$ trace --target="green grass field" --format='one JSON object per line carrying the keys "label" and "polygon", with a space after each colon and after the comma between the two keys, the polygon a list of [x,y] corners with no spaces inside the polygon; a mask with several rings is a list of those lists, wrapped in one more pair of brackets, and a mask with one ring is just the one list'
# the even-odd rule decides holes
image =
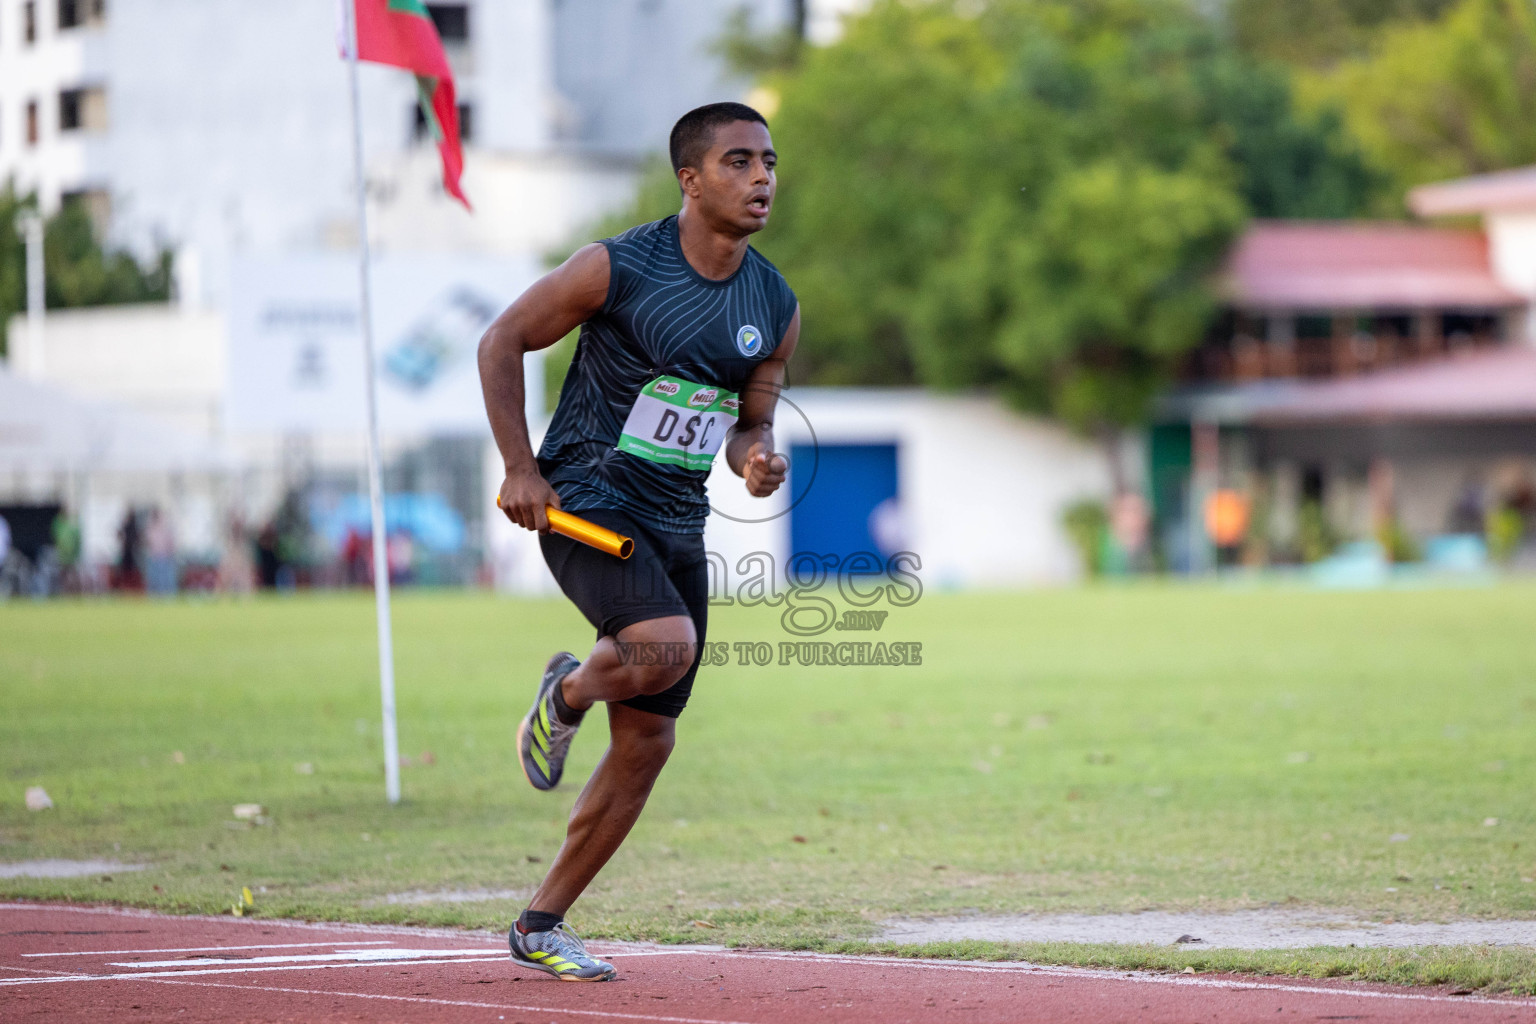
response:
{"label": "green grass field", "polygon": [[[926,595],[915,607],[893,610],[878,639],[922,642],[921,667],[728,667],[703,670],[673,758],[631,840],[570,916],[593,936],[865,949],[884,918],[947,913],[1317,906],[1403,920],[1536,916],[1536,629],[1536,586],[1509,584],[1477,589],[1344,593],[1152,585],[998,595]],[[388,903],[399,892],[531,889],[557,846],[571,799],[604,745],[601,715],[591,716],[560,791],[540,795],[524,783],[510,741],[546,655],[560,646],[584,652],[591,632],[569,605],[454,593],[414,593],[395,604],[405,803],[391,809],[383,799],[371,597],[361,594],[250,601],[0,604],[0,862],[44,857],[109,858],[152,866],[106,879],[0,880],[3,896],[114,902],[194,913],[226,910],[243,884],[257,890],[258,914],[505,928],[519,899],[445,904]],[[924,949],[946,955],[1019,955],[1064,962],[1268,970],[1536,990],[1536,951],[1479,949],[1228,954],[1146,947],[960,946]],[[716,608],[711,640],[786,640],[774,610]],[[264,803],[272,823],[234,828],[232,804]],[[23,809],[23,790],[42,784],[58,806],[38,814]]]}

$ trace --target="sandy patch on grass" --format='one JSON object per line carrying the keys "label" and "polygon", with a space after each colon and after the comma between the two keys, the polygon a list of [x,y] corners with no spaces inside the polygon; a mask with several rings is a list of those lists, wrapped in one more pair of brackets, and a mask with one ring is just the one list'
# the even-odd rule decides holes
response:
{"label": "sandy patch on grass", "polygon": [[141,871],[146,869],[146,865],[125,864],[109,860],[84,860],[41,859],[16,862],[0,863],[0,878],[68,878]]}
{"label": "sandy patch on grass", "polygon": [[1212,913],[1151,911],[1136,913],[1097,915],[1072,914],[962,917],[888,921],[878,939],[907,944],[966,940],[1146,944],[1175,945],[1182,937],[1189,948],[1271,949],[1323,946],[1395,947],[1459,944],[1483,944],[1536,946],[1536,920],[1516,921],[1467,920],[1442,923],[1411,923],[1363,920],[1346,914],[1291,909],[1274,909]]}
{"label": "sandy patch on grass", "polygon": [[520,901],[528,899],[533,893],[532,889],[458,889],[433,891],[419,890],[389,894],[374,902],[391,905],[419,905],[475,903],[510,900]]}

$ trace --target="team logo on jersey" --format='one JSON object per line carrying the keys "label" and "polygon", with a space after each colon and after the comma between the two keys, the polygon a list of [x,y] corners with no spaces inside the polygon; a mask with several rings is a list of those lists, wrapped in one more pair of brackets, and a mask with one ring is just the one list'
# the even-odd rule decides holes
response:
{"label": "team logo on jersey", "polygon": [[738,331],[736,338],[736,345],[738,349],[744,356],[752,357],[758,354],[762,347],[762,337],[756,326],[744,325]]}

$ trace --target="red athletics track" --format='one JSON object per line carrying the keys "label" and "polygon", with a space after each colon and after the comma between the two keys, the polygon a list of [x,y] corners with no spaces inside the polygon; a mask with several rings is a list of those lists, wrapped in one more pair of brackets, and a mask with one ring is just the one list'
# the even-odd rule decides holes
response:
{"label": "red athletics track", "polygon": [[847,1021],[855,1024],[948,1021],[982,1024],[1047,1021],[1265,1022],[1314,1020],[1536,1022],[1536,1000],[1490,998],[1347,984],[1137,974],[1005,964],[950,962],[592,943],[620,967],[619,980],[605,984],[568,984],[509,964],[501,936],[428,929],[311,924],[256,919],[172,917],[136,911],[37,904],[0,904],[0,1021],[356,1022],[523,1022],[527,1024],[762,1024],[766,1022]]}

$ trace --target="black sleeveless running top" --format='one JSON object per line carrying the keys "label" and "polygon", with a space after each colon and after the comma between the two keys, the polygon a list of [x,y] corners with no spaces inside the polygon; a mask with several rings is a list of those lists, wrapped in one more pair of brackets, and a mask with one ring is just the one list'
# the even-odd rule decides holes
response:
{"label": "black sleeveless running top", "polygon": [[750,247],[736,273],[718,282],[701,276],[687,261],[680,248],[676,215],[603,239],[610,261],[610,288],[601,310],[584,324],[554,414],[538,454],[539,469],[560,496],[565,511],[615,507],[656,528],[673,533],[700,533],[709,510],[704,471],[650,461],[616,449],[622,428],[643,387],[661,375],[740,393],[756,365],[778,348],[798,305],[794,294],[772,263]]}

